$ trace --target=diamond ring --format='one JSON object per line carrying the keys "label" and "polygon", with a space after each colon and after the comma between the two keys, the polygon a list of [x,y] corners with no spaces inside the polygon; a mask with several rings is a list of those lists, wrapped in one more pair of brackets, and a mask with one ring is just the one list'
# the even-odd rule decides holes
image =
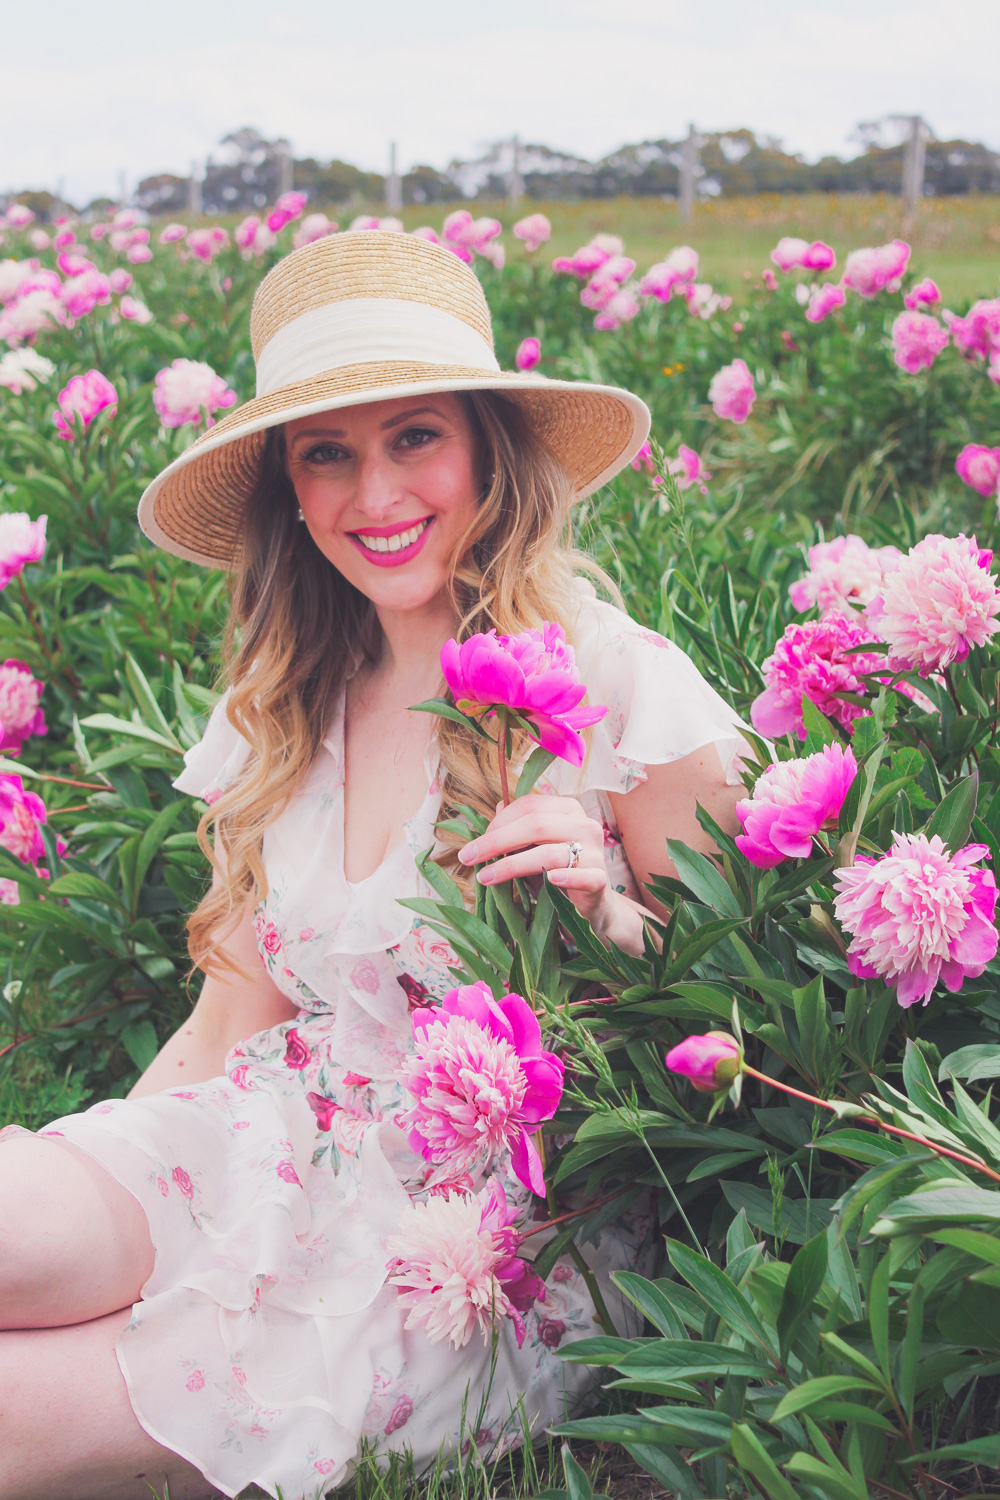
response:
{"label": "diamond ring", "polygon": [[582,852],[582,845],[577,841],[567,841],[566,845],[568,853],[566,868],[576,868],[579,864],[580,856]]}

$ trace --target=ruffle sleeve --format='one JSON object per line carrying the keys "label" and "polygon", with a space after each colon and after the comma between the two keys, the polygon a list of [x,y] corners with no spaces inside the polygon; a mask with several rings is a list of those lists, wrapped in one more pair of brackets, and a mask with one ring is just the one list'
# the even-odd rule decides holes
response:
{"label": "ruffle sleeve", "polygon": [[210,803],[215,802],[240,772],[249,753],[249,744],[227,718],[227,707],[230,695],[228,690],[217,702],[201,739],[185,753],[183,770],[173,782],[175,788]]}
{"label": "ruffle sleeve", "polygon": [[716,745],[728,784],[739,785],[740,758],[752,756],[741,719],[700,673],[688,655],[675,643],[644,627],[612,605],[597,598],[587,580],[578,580],[582,601],[573,634],[577,663],[588,690],[588,702],[609,708],[603,720],[589,732],[590,748],[581,769],[558,760],[546,771],[545,782],[560,795],[578,796],[589,791],[625,793],[647,779],[647,767],[679,760],[708,744]]}

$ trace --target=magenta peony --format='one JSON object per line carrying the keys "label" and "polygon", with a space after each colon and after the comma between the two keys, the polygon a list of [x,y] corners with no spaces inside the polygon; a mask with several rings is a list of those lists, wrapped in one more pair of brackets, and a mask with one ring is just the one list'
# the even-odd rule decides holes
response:
{"label": "magenta peony", "polygon": [[513,227],[513,235],[524,242],[526,251],[531,254],[550,239],[552,230],[550,220],[543,213],[533,213],[515,223]]}
{"label": "magenta peony", "polygon": [[676,478],[678,488],[683,492],[697,484],[702,494],[707,494],[706,481],[712,477],[711,472],[706,469],[698,453],[685,445],[680,444],[677,458],[669,460],[667,466],[668,472]]}
{"label": "magenta peony", "polygon": [[888,986],[895,985],[900,1006],[927,1003],[940,980],[951,993],[960,990],[966,978],[979,977],[997,952],[998,933],[993,921],[998,890],[992,873],[972,868],[990,853],[984,845],[968,845],[952,855],[937,835],[894,833],[891,851],[876,860],[861,856],[853,866],[834,872],[838,892],[833,903],[837,919],[852,938],[847,955],[850,972],[862,978],[882,978]]}
{"label": "magenta peony", "polygon": [[755,393],[753,378],[745,362],[739,358],[718,371],[713,377],[709,387],[708,398],[718,418],[740,423],[746,420],[754,403]]}
{"label": "magenta peony", "polygon": [[767,688],[751,703],[751,722],[760,734],[771,737],[793,732],[803,741],[806,737],[801,705],[805,697],[850,732],[855,720],[870,710],[835,696],[840,693],[863,694],[867,691],[861,675],[884,669],[885,657],[874,653],[847,654],[852,648],[879,640],[859,617],[830,610],[822,620],[789,625],[762,669]]}
{"label": "magenta peony", "polygon": [[798,268],[819,271],[830,270],[836,263],[836,256],[831,247],[820,241],[808,242],[803,239],[783,237],[771,253],[770,259],[781,271],[786,273]]}
{"label": "magenta peony", "polygon": [[219,225],[208,228],[194,229],[188,232],[185,243],[189,252],[197,258],[207,263],[211,263],[217,254],[229,244],[229,237],[227,231]]}
{"label": "magenta peony", "polygon": [[79,432],[78,421],[85,430],[102,411],[107,411],[110,418],[117,413],[118,398],[116,389],[108,379],[98,371],[92,369],[85,374],[72,377],[57,397],[59,410],[52,414],[61,439],[74,442]]}
{"label": "magenta peony", "polygon": [[25,789],[20,776],[2,773],[0,777],[0,845],[24,863],[34,865],[45,859],[45,848],[39,827],[47,821],[46,807],[39,796]]}
{"label": "magenta peony", "polygon": [[949,667],[952,662],[964,660],[971,647],[983,645],[1000,630],[1000,591],[989,568],[993,552],[979,548],[974,537],[931,534],[915,545],[883,582],[881,590],[868,607],[868,618],[890,648],[888,663],[893,670],[917,670],[923,675]]}
{"label": "magenta peony", "polygon": [[807,858],[812,851],[812,839],[822,830],[835,828],[847,793],[857,774],[857,764],[852,750],[836,742],[803,759],[786,761],[768,766],[758,778],[751,796],[737,804],[736,813],[743,831],[734,840],[747,859],[758,868],[771,868],[788,858]]}
{"label": "magenta peony", "polygon": [[159,235],[159,243],[164,244],[175,243],[185,239],[188,232],[187,226],[176,222],[171,222],[166,225]]}
{"label": "magenta peony", "polygon": [[307,203],[307,193],[299,191],[291,190],[280,195],[267,218],[266,228],[273,234],[277,234],[295,219],[301,216]]}
{"label": "magenta peony", "polygon": [[897,290],[908,265],[911,249],[905,241],[895,240],[891,243],[879,247],[859,249],[848,255],[842,280],[844,286],[855,291],[864,298],[872,298],[883,290]]}
{"label": "magenta peony", "polygon": [[728,1088],[740,1070],[740,1047],[733,1037],[725,1033],[714,1031],[706,1034],[690,1037],[667,1052],[665,1060],[667,1068],[687,1078],[697,1091],[713,1093]]}
{"label": "magenta peony", "polygon": [[551,264],[555,271],[571,275],[583,280],[589,280],[611,257],[611,251],[598,244],[595,240],[580,248],[570,257],[556,257]]}
{"label": "magenta peony", "polygon": [[630,466],[637,472],[644,468],[648,473],[653,473],[656,467],[649,441],[647,439],[642,445],[630,462]]}
{"label": "magenta peony", "polygon": [[992,299],[981,299],[975,303],[963,319],[946,310],[942,315],[955,345],[967,359],[987,359],[1000,348],[1000,297]]}
{"label": "magenta peony", "polygon": [[416,1052],[403,1063],[399,1077],[416,1101],[404,1116],[412,1149],[440,1170],[431,1179],[451,1179],[461,1172],[486,1173],[509,1153],[511,1168],[520,1181],[542,1196],[545,1190],[541,1162],[530,1136],[541,1122],[554,1116],[562,1094],[563,1063],[541,1047],[540,1024],[526,1000],[513,993],[495,1002],[488,986],[481,981],[452,990],[438,1007],[423,1007],[411,1013]]}
{"label": "magenta peony", "polygon": [[929,278],[924,278],[913,286],[909,292],[905,293],[903,298],[905,307],[912,311],[918,311],[921,307],[935,305],[941,301],[941,294],[935,282]]}
{"label": "magenta peony", "polygon": [[776,291],[778,286],[778,281],[773,271],[769,268],[765,268],[761,273],[761,280],[768,291]]}
{"label": "magenta peony", "polygon": [[108,277],[95,270],[90,270],[71,277],[63,283],[60,293],[60,299],[68,318],[75,319],[87,316],[99,305],[105,305],[110,302],[112,289]]}
{"label": "magenta peony", "polygon": [[47,517],[43,516],[34,522],[25,512],[7,512],[0,514],[0,589],[6,588],[13,579],[22,573],[26,565],[40,561],[45,554]]}
{"label": "magenta peony", "polygon": [[830,283],[825,283],[812,294],[806,307],[805,317],[809,321],[816,323],[823,321],[846,302],[845,294],[840,286]]}
{"label": "magenta peony", "polygon": [[27,665],[15,659],[7,659],[0,667],[0,753],[15,756],[19,754],[25,740],[31,736],[47,734],[47,728],[43,711],[38,705],[45,683],[35,679]]}
{"label": "magenta peony", "polygon": [[495,630],[470,636],[461,645],[454,639],[447,641],[441,651],[441,668],[460,712],[481,719],[503,710],[512,710],[530,723],[530,736],[551,753],[580,767],[587,749],[579,731],[602,720],[608,709],[580,704],[587,691],[577,668],[573,648],[567,643],[562,625],[548,623],[513,636],[497,636]]}
{"label": "magenta peony", "polygon": [[891,333],[895,364],[912,375],[930,367],[950,341],[949,331],[931,314],[908,310],[899,314],[893,322]]}
{"label": "magenta peony", "polygon": [[682,283],[676,270],[663,261],[650,267],[640,280],[639,287],[640,295],[652,297],[664,303],[669,302],[676,287]]}
{"label": "magenta peony", "polygon": [[544,1283],[516,1253],[520,1243],[502,1186],[493,1183],[478,1196],[450,1194],[407,1206],[400,1217],[399,1232],[387,1239],[386,1248],[390,1255],[388,1283],[400,1289],[399,1304],[409,1309],[405,1329],[423,1327],[432,1343],[448,1339],[456,1350],[465,1346],[477,1328],[488,1345],[496,1323],[507,1317],[513,1321],[518,1348],[523,1342],[525,1331],[523,1315],[535,1300],[545,1300]]}
{"label": "magenta peony", "polygon": [[276,234],[254,214],[245,218],[234,230],[233,239],[242,256],[247,259],[262,255],[276,243]]}
{"label": "magenta peony", "polygon": [[164,427],[197,426],[205,419],[208,426],[213,425],[213,414],[216,410],[229,408],[236,403],[237,396],[207,363],[178,358],[157,373],[154,384],[153,403]]}
{"label": "magenta peony", "polygon": [[955,469],[962,481],[984,496],[995,494],[1000,486],[1000,447],[991,447],[975,444],[967,444],[961,451],[956,460]]}
{"label": "magenta peony", "polygon": [[529,371],[537,365],[541,358],[541,347],[540,340],[536,337],[527,337],[521,341],[515,356],[515,367],[521,371]]}
{"label": "magenta peony", "polygon": [[795,610],[804,611],[816,607],[822,613],[830,609],[845,610],[850,606],[864,607],[873,599],[881,586],[885,573],[897,567],[903,555],[893,545],[871,550],[860,536],[849,535],[813,545],[808,552],[810,571],[790,586],[789,594]]}

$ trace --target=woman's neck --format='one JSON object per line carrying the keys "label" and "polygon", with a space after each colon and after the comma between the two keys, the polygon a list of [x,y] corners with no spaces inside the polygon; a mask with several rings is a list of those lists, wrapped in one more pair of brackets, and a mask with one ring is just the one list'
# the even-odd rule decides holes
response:
{"label": "woman's neck", "polygon": [[378,610],[377,614],[382,633],[382,650],[371,674],[386,680],[403,680],[434,694],[440,680],[440,650],[445,641],[455,633],[459,619],[450,600],[445,596],[440,596],[419,610]]}

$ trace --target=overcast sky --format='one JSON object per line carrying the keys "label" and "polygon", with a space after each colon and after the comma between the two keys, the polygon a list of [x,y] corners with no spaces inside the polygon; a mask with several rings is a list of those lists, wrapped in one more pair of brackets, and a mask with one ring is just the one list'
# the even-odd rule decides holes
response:
{"label": "overcast sky", "polygon": [[192,158],[203,159],[228,130],[247,124],[290,139],[295,153],[385,170],[389,140],[398,139],[403,168],[420,161],[439,166],[511,133],[593,158],[629,141],[682,135],[690,121],[707,130],[749,126],[812,158],[854,149],[849,137],[857,122],[895,113],[922,113],[940,138],[965,137],[1000,147],[996,68],[1000,47],[999,0],[660,0],[507,0],[492,6],[469,0],[225,0],[105,0],[82,12],[78,0],[46,0],[45,6],[7,5],[2,28],[4,62],[0,106],[0,191],[59,186],[77,204],[150,174],[165,171],[186,175]]}

